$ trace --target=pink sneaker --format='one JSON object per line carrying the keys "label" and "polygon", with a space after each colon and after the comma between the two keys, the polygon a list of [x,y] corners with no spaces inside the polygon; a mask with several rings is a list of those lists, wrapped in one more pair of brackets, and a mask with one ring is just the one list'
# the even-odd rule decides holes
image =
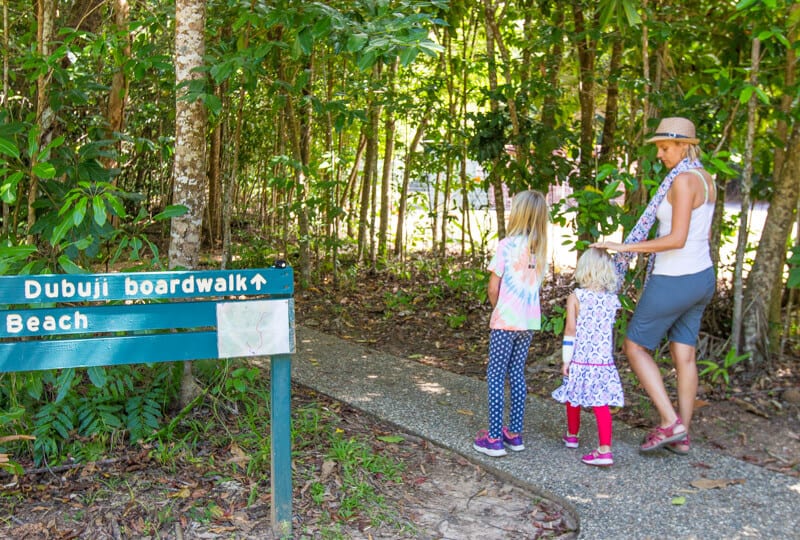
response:
{"label": "pink sneaker", "polygon": [[561,438],[567,448],[578,448],[579,444],[579,440],[578,436],[574,436],[566,434]]}
{"label": "pink sneaker", "polygon": [[581,461],[586,464],[596,466],[610,466],[614,464],[613,457],[613,453],[610,452],[606,453],[601,453],[597,450],[595,450],[589,454],[585,455],[581,458]]}

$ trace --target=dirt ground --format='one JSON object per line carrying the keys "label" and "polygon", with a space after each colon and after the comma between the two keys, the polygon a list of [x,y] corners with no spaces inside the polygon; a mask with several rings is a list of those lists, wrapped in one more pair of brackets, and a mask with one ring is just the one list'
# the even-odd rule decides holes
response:
{"label": "dirt ground", "polygon": [[[180,458],[170,466],[157,463],[153,456],[158,450],[149,445],[137,450],[122,450],[103,462],[73,466],[30,468],[24,477],[4,477],[0,502],[0,537],[21,540],[224,539],[251,540],[272,538],[268,479],[257,480],[229,464],[242,457],[239,449],[198,442],[193,455],[214,456],[217,466],[209,466],[209,460]],[[300,386],[293,388],[293,408],[312,402],[335,413],[342,436],[372,441],[373,450],[403,464],[402,483],[368,479],[388,516],[378,520],[360,513],[347,517],[337,514],[342,500],[335,495],[342,485],[342,472],[325,457],[326,448],[303,449],[293,459],[293,537],[305,539],[439,539],[574,538],[575,522],[557,505],[539,498],[486,472],[471,462],[410,435],[401,433],[402,442],[382,442],[380,435],[398,435],[393,427],[340,403]],[[231,426],[217,425],[206,435],[208,442],[215,439]],[[326,485],[325,495],[314,498],[311,487],[316,480]],[[195,420],[200,421],[207,412],[199,408]],[[374,500],[362,500],[364,507],[374,506]]]}
{"label": "dirt ground", "polygon": [[[23,478],[1,477],[0,537],[18,539],[240,539],[271,538],[268,481],[180,459],[169,466],[159,465],[152,457],[157,448],[123,448],[103,462],[52,469],[30,467]],[[378,496],[393,513],[392,523],[378,523],[362,517],[338,518],[335,497],[313,498],[306,478],[321,479],[332,493],[342,484],[336,470],[326,468],[321,448],[295,459],[294,538],[423,538],[450,539],[473,538],[574,538],[575,524],[563,509],[485,471],[465,459],[404,433],[402,443],[381,443],[379,434],[395,433],[393,427],[303,387],[293,388],[293,408],[313,400],[338,413],[342,433],[371,440],[374,450],[389,454],[405,465],[401,484],[371,480]],[[439,283],[409,280],[400,283],[386,274],[365,275],[356,290],[321,286],[296,294],[297,322],[389,353],[476,378],[484,378],[489,306],[468,302],[465,295],[445,289],[432,302],[428,292]],[[762,467],[800,478],[800,414],[798,357],[777,361],[774,370],[745,387],[734,380],[728,389],[702,384],[692,431],[693,441]],[[559,339],[542,331],[533,343],[527,369],[529,391],[545,399],[560,380]],[[622,358],[618,363],[629,403],[615,414],[615,421],[648,428],[655,420],[651,405]],[[238,457],[235,448],[200,444],[193,452],[213,456],[220,465]],[[565,286],[545,288],[543,306],[546,313],[564,302]],[[668,374],[666,382],[674,396],[674,382]]]}

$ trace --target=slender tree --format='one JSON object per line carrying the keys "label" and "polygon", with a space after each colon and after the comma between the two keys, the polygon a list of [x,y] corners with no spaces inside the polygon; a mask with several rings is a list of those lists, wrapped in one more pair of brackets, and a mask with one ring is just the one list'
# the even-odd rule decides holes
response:
{"label": "slender tree", "polygon": [[[187,212],[182,216],[173,218],[171,224],[169,252],[169,268],[181,267],[194,270],[198,265],[201,251],[202,221],[205,209],[206,193],[206,113],[203,103],[197,98],[189,99],[186,92],[191,83],[202,78],[203,57],[205,49],[204,31],[205,15],[205,2],[198,0],[177,0],[175,20],[175,59],[176,81],[179,91],[175,106],[176,110],[174,168],[174,203],[187,207]],[[198,389],[193,377],[190,362],[185,362],[181,390],[181,405],[186,406],[195,396]]]}

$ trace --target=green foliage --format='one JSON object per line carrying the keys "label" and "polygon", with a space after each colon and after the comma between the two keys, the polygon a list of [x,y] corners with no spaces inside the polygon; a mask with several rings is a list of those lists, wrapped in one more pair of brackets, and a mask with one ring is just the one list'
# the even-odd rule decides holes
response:
{"label": "green foliage", "polygon": [[731,376],[734,369],[739,363],[749,358],[752,353],[739,354],[735,347],[728,350],[721,362],[717,362],[710,360],[701,360],[696,363],[704,368],[700,371],[699,376],[707,378],[712,384],[719,384],[724,391],[730,383]]}
{"label": "green foliage", "polygon": [[800,247],[796,246],[792,248],[792,254],[788,261],[790,268],[787,286],[791,288],[800,288]]}
{"label": "green foliage", "polygon": [[541,330],[547,332],[551,332],[555,335],[558,336],[562,335],[566,324],[566,310],[563,306],[552,306],[552,313],[548,316],[542,315],[542,319]]}
{"label": "green foliage", "polygon": [[475,268],[465,267],[455,270],[443,269],[440,274],[442,283],[450,290],[452,294],[459,296],[464,296],[471,302],[473,301],[479,304],[483,304],[487,301],[489,274],[487,270],[480,268]]}
{"label": "green foliage", "polygon": [[0,396],[0,415],[12,421],[2,423],[1,434],[12,434],[28,432],[36,438],[31,447],[35,463],[58,463],[70,455],[77,459],[91,450],[85,448],[90,442],[99,444],[94,453],[102,453],[108,442],[126,433],[131,443],[144,440],[160,427],[165,408],[176,391],[176,372],[173,364],[157,364],[152,367],[142,366],[117,366],[84,370],[69,369],[53,371],[5,374],[5,387]]}
{"label": "green foliage", "polygon": [[[600,169],[594,185],[588,185],[573,192],[570,199],[566,199],[555,204],[552,211],[553,217],[553,222],[562,226],[571,226],[577,236],[573,248],[577,250],[585,249],[593,241],[604,235],[610,235],[618,230],[622,221],[623,209],[616,201],[623,193],[622,188],[631,189],[633,181],[630,175],[622,173],[610,165],[603,165]],[[605,183],[610,177],[611,181]]]}

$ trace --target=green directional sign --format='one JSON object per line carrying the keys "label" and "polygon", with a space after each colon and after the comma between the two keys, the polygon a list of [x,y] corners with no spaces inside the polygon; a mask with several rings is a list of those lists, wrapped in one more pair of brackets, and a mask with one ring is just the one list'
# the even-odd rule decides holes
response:
{"label": "green directional sign", "polygon": [[81,302],[147,299],[147,300],[231,296],[257,296],[270,295],[287,296],[293,293],[292,268],[270,268],[241,270],[123,273],[19,276],[0,276],[0,301],[4,304],[18,304],[70,302]]}
{"label": "green directional sign", "polygon": [[0,276],[0,300],[6,304],[0,322],[0,371],[14,371],[212,358],[225,358],[294,353],[294,309],[292,268],[250,270],[166,272],[75,275]]}

